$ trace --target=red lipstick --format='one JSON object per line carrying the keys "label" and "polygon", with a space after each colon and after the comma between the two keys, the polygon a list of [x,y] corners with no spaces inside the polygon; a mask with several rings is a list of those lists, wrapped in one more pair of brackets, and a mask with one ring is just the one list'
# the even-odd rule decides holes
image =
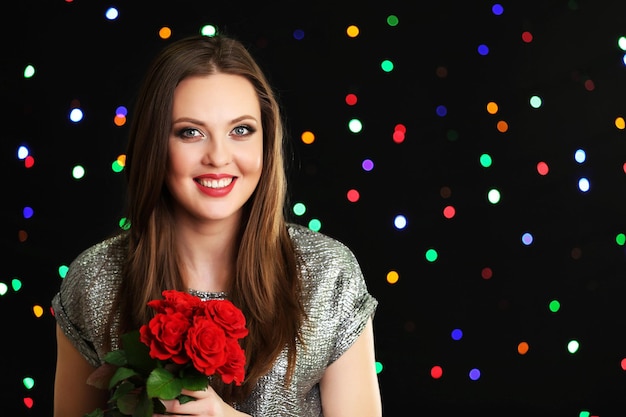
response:
{"label": "red lipstick", "polygon": [[[227,195],[231,192],[234,187],[237,178],[230,175],[224,174],[211,174],[207,175],[204,175],[196,178],[196,184],[199,190],[206,195],[212,197],[223,197]],[[216,188],[208,187],[201,184],[202,180],[213,181],[223,179],[225,178],[232,178],[230,184],[224,187]]]}

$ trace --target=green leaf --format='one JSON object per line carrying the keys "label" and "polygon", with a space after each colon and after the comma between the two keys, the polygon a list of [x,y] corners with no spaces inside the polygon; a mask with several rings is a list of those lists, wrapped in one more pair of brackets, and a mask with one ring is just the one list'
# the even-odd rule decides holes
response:
{"label": "green leaf", "polygon": [[143,391],[136,408],[134,414],[133,412],[133,417],[152,417],[154,412],[154,407],[153,400],[146,395],[145,391]]}
{"label": "green leaf", "polygon": [[140,341],[140,335],[139,330],[135,330],[121,336],[122,341],[128,364],[131,367],[142,373],[142,375],[147,375],[151,370],[157,366],[158,360],[154,359],[149,356],[149,347]]}
{"label": "green leaf", "polygon": [[128,381],[124,381],[116,388],[111,397],[110,400],[114,402],[120,398],[132,392],[136,387],[134,384]]}
{"label": "green leaf", "polygon": [[157,397],[166,400],[171,400],[176,398],[181,393],[182,387],[182,381],[178,379],[170,372],[163,368],[157,368],[152,371],[148,377],[146,386],[148,397]]}
{"label": "green leaf", "polygon": [[184,404],[196,400],[196,398],[183,394],[182,394],[177,397],[178,401],[179,399],[180,404]]}
{"label": "green leaf", "polygon": [[120,349],[108,352],[104,357],[105,362],[119,367],[127,365],[127,361],[126,352]]}
{"label": "green leaf", "polygon": [[89,413],[84,415],[84,417],[104,417],[104,413],[102,409],[98,408],[93,411]]}
{"label": "green leaf", "polygon": [[117,407],[119,411],[126,415],[134,415],[140,401],[140,396],[145,396],[145,390],[140,393],[133,393],[135,392],[128,393],[118,398],[116,402]]}
{"label": "green leaf", "polygon": [[138,374],[137,372],[132,369],[124,367],[119,367],[113,375],[109,383],[109,387],[110,389],[116,386],[118,383]]}
{"label": "green leaf", "polygon": [[137,417],[152,417],[153,413],[154,413],[152,399],[148,398],[145,389],[138,392],[135,390],[130,392],[129,392],[119,398],[116,403],[117,408],[120,414],[121,415]]}
{"label": "green leaf", "polygon": [[153,398],[153,405],[154,409],[153,412],[160,415],[162,414],[166,414],[166,408],[164,404],[157,398]]}
{"label": "green leaf", "polygon": [[183,372],[182,375],[183,375],[181,379],[183,388],[190,390],[195,391],[203,390],[207,388],[209,384],[209,378],[205,375],[193,369],[194,372]]}

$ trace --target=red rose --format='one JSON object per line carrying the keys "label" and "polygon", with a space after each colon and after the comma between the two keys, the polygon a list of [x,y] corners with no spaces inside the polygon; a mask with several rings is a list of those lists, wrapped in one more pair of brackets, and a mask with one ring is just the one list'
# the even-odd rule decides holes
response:
{"label": "red rose", "polygon": [[245,353],[238,343],[235,339],[228,339],[226,347],[227,359],[223,365],[216,370],[221,375],[224,383],[228,384],[234,381],[237,385],[241,385],[245,376]]}
{"label": "red rose", "polygon": [[185,355],[184,344],[187,331],[190,326],[190,322],[181,311],[168,314],[159,313],[154,316],[147,325],[143,325],[140,329],[140,340],[150,348],[150,356],[155,359],[164,360],[171,359],[174,363],[181,364],[187,363],[190,359]]}
{"label": "red rose", "polygon": [[194,314],[197,309],[202,307],[202,301],[198,298],[188,293],[172,290],[166,290],[162,292],[164,298],[159,300],[150,300],[147,305],[153,308],[158,313],[170,314],[174,312],[180,312],[190,319]]}
{"label": "red rose", "polygon": [[188,356],[196,369],[206,375],[210,375],[214,374],[217,368],[223,365],[226,359],[226,336],[223,329],[219,326],[208,316],[195,316],[192,325],[188,330],[187,335],[184,345]]}
{"label": "red rose", "polygon": [[234,338],[239,339],[245,337],[248,333],[245,317],[242,312],[231,302],[227,300],[210,300],[205,303],[206,311],[210,314],[218,325],[222,327],[228,336]]}

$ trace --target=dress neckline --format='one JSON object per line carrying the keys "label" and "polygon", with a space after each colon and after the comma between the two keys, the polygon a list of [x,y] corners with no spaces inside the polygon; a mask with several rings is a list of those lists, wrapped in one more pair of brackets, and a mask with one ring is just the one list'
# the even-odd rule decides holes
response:
{"label": "dress neckline", "polygon": [[221,299],[225,299],[228,297],[228,293],[223,291],[219,292],[211,292],[201,291],[193,289],[187,289],[187,292],[190,294],[198,297],[204,301],[209,300]]}

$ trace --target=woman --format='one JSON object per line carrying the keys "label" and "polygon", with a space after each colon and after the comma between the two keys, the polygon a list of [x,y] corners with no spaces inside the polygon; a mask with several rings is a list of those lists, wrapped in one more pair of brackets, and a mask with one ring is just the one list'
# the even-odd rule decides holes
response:
{"label": "woman", "polygon": [[338,241],[287,221],[284,212],[286,185],[283,154],[283,128],[279,107],[271,88],[258,65],[240,42],[231,38],[196,36],[170,43],[153,61],[140,91],[132,119],[126,163],[129,229],[85,250],[74,261],[53,302],[57,325],[57,365],[55,378],[54,415],[58,417],[78,417],[106,405],[109,393],[86,384],[87,378],[103,361],[104,354],[119,347],[119,336],[148,322],[152,313],[146,305],[149,300],[160,298],[164,289],[186,290],[202,298],[227,298],[244,312],[249,333],[242,341],[246,356],[246,379],[241,386],[226,385],[215,380],[205,391],[183,391],[197,400],[181,404],[176,400],[163,401],[169,415],[226,416],[381,416],[381,402],[375,366],[372,320],[377,302],[368,292],[359,266],[352,252]]}

